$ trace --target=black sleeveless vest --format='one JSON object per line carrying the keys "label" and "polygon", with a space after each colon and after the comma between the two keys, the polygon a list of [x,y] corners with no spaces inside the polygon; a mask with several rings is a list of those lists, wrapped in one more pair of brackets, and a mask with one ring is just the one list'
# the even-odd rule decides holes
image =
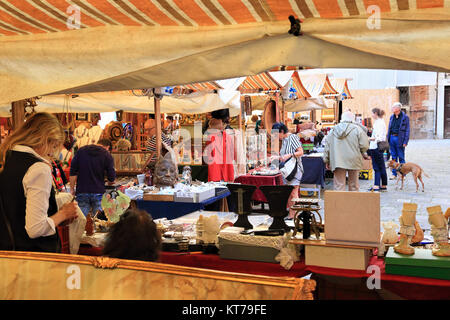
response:
{"label": "black sleeveless vest", "polygon": [[[15,243],[15,251],[22,251],[60,252],[60,242],[57,231],[54,235],[31,239],[28,235],[25,228],[26,200],[22,181],[29,168],[35,163],[42,160],[27,152],[10,151],[7,155],[5,163],[4,169],[0,174],[0,195],[2,199],[4,212],[10,223]],[[0,250],[11,250],[12,246],[9,233],[2,213],[0,211]],[[55,197],[55,192],[52,186],[49,202],[48,215],[50,217],[57,212],[57,205]]]}

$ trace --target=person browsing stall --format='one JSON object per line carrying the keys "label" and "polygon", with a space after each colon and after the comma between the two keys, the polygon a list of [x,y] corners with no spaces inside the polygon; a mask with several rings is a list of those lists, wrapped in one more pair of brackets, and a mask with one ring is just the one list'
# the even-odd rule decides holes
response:
{"label": "person browsing stall", "polygon": [[[142,169],[144,172],[147,167],[153,168],[157,160],[157,156],[156,133],[156,123],[154,119],[148,119],[144,124],[144,131],[149,137],[146,143],[146,151],[149,151],[150,153]],[[172,142],[168,136],[161,131],[161,141],[162,147],[165,147],[167,149],[172,147]]]}
{"label": "person browsing stall", "polygon": [[358,124],[354,123],[355,117],[352,112],[347,111],[342,114],[340,123],[333,127],[327,137],[324,151],[323,160],[329,170],[333,171],[334,177],[333,183],[334,185],[334,190],[341,191],[345,191],[346,181],[346,176],[348,173],[348,191],[359,191],[359,173],[363,166],[363,158],[369,147],[369,142],[367,134]]}
{"label": "person browsing stall", "polygon": [[278,131],[279,140],[282,141],[281,149],[280,150],[280,154],[277,158],[281,163],[285,163],[292,158],[296,158],[297,162],[297,170],[292,180],[288,181],[283,176],[284,183],[288,185],[294,186],[288,201],[289,214],[288,219],[293,219],[296,212],[290,209],[294,203],[293,203],[291,199],[298,198],[301,179],[303,174],[303,167],[301,158],[304,154],[301,141],[299,137],[295,134],[289,132],[287,127],[284,123],[280,122],[278,123],[274,123],[272,127],[272,131]]}
{"label": "person browsing stall", "polygon": [[383,152],[378,147],[378,142],[386,141],[386,127],[385,123],[383,119],[384,111],[378,108],[374,108],[372,111],[372,117],[374,121],[373,127],[372,134],[371,138],[369,139],[370,143],[368,153],[372,160],[372,166],[375,173],[374,182],[374,186],[368,191],[387,191],[387,179],[386,166],[384,161]]}
{"label": "person browsing stall", "polygon": [[103,255],[113,258],[128,259],[146,261],[157,261],[159,257],[162,242],[161,235],[150,215],[146,211],[135,209],[129,209],[120,216],[120,220],[112,226],[106,238],[105,245],[103,249]]}
{"label": "person browsing stall", "polygon": [[76,196],[80,209],[86,217],[91,210],[94,216],[101,207],[101,203],[102,197],[105,192],[105,172],[109,184],[113,185],[116,177],[113,158],[110,153],[112,145],[110,140],[101,138],[97,144],[88,145],[81,148],[77,151],[71,163],[70,174],[70,183],[71,193]]}
{"label": "person browsing stall", "polygon": [[220,181],[233,182],[235,178],[234,163],[236,159],[236,153],[235,132],[229,125],[229,109],[221,109],[212,112],[212,118],[209,122],[209,129],[205,132],[206,144],[205,151],[208,156],[204,158],[208,166],[208,181]]}
{"label": "person browsing stall", "polygon": [[64,131],[57,118],[48,113],[37,113],[32,116],[0,145],[0,250],[34,251],[47,252],[60,252],[60,243],[56,227],[60,225],[69,223],[77,217],[77,202],[67,203],[58,210],[52,180],[52,166],[50,160],[58,154],[64,141]]}

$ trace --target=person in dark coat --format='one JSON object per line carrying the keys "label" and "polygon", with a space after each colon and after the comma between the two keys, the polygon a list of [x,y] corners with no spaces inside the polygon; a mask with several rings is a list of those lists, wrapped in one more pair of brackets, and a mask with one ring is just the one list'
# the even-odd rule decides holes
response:
{"label": "person in dark coat", "polygon": [[[395,102],[392,107],[392,111],[393,113],[390,118],[387,134],[387,141],[389,142],[390,150],[390,154],[392,159],[399,163],[405,163],[405,149],[409,141],[410,131],[410,123],[409,118],[406,113],[401,110],[402,106],[400,102]],[[393,178],[391,176],[391,180],[396,178],[397,174],[396,170],[392,169]]]}
{"label": "person in dark coat", "polygon": [[107,139],[100,139],[97,144],[93,144],[85,146],[79,149],[72,160],[70,171],[70,183],[71,193],[75,195],[81,210],[86,217],[91,210],[94,216],[101,208],[101,202],[105,189],[105,172],[109,185],[113,185],[116,177],[114,165],[114,161],[109,151],[111,150],[111,141]]}

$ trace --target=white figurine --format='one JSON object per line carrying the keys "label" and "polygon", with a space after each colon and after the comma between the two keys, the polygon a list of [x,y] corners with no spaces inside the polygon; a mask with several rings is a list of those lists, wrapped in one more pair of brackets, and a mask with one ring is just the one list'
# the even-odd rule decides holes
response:
{"label": "white figurine", "polygon": [[382,223],[384,230],[381,243],[385,244],[394,244],[398,242],[397,228],[399,228],[399,225],[392,221],[388,222],[384,222]]}
{"label": "white figurine", "polygon": [[411,203],[404,203],[403,206],[402,214],[399,219],[401,227],[400,230],[400,239],[398,244],[394,246],[394,251],[401,254],[409,255],[413,255],[415,251],[414,247],[410,246],[411,241],[416,232],[415,224],[416,220],[417,204]]}
{"label": "white figurine", "polygon": [[197,240],[206,244],[212,243],[217,244],[218,242],[218,236],[220,229],[220,224],[217,214],[210,217],[203,217],[201,214],[198,219],[196,224],[197,232]]}
{"label": "white figurine", "polygon": [[431,234],[434,239],[434,245],[432,250],[432,254],[436,256],[450,257],[450,244],[448,241],[448,220],[444,215],[442,211],[441,206],[433,206],[431,207],[427,207],[427,209],[429,216],[428,220],[431,226]]}

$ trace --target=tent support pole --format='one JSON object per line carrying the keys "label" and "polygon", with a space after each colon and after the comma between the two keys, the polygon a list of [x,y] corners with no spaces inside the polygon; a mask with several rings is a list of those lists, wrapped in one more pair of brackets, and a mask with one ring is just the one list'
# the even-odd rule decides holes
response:
{"label": "tent support pole", "polygon": [[276,122],[280,122],[280,115],[279,98],[279,92],[277,92],[275,93],[276,111]]}
{"label": "tent support pole", "polygon": [[310,111],[310,118],[311,122],[315,122],[316,120],[316,113],[315,115],[316,110],[314,109]]}
{"label": "tent support pole", "polygon": [[162,130],[161,125],[161,120],[160,103],[160,99],[154,97],[154,111],[155,115],[156,135],[156,141],[157,159],[159,159],[161,155],[161,148],[162,144],[161,139],[161,134]]}
{"label": "tent support pole", "polygon": [[239,128],[240,132],[243,132],[242,116],[242,108],[241,111],[239,114],[238,118]]}
{"label": "tent support pole", "polygon": [[25,100],[19,100],[21,101],[16,101],[12,103],[12,110],[11,108],[12,116],[12,120],[13,130],[15,130],[19,128],[23,123],[25,119]]}

